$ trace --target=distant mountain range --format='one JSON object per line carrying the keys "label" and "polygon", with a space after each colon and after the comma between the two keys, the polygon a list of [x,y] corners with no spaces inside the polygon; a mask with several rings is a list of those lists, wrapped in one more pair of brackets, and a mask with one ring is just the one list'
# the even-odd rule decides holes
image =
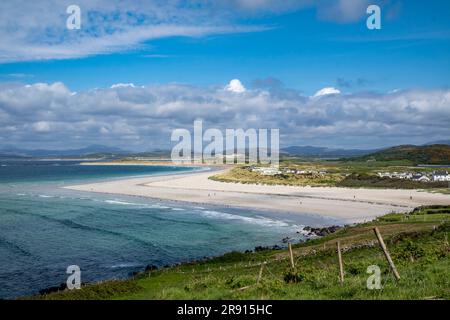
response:
{"label": "distant mountain range", "polygon": [[[324,147],[306,146],[288,146],[290,147],[281,148],[280,153],[285,155],[292,156],[316,157],[323,158],[343,158],[358,157],[362,156],[369,155],[385,150],[389,150],[391,148],[365,149],[353,149],[331,148]],[[435,141],[424,144],[423,146],[438,145],[450,145],[450,140],[441,140],[439,141]]]}
{"label": "distant mountain range", "polygon": [[356,149],[343,149],[322,147],[306,146],[289,146],[291,147],[282,148],[280,151],[281,154],[293,156],[317,157],[322,158],[330,158],[351,157],[360,156],[372,153],[379,149],[366,150]]}
{"label": "distant mountain range", "polygon": [[[22,149],[11,146],[0,147],[0,158],[10,157],[48,158],[57,157],[97,157],[104,156],[109,157],[132,156],[138,157],[165,156],[170,156],[170,150],[158,150],[146,152],[132,152],[121,149],[122,148],[100,145],[91,145],[87,147],[78,149],[56,150],[38,149],[30,150]],[[361,157],[373,155],[383,151],[405,146],[382,149],[371,149],[367,150],[361,149],[352,149],[334,148],[311,146],[288,146],[280,149],[280,154],[286,156],[329,158],[346,158]],[[434,145],[450,145],[450,140],[441,140],[424,144],[422,147]],[[407,146],[420,148],[422,146]]]}
{"label": "distant mountain range", "polygon": [[8,147],[0,148],[0,156],[4,157],[8,156],[21,157],[71,157],[69,156],[77,157],[98,154],[114,154],[121,155],[129,153],[119,148],[100,145],[92,145],[87,147],[78,149],[57,150],[53,150],[39,149],[29,150],[21,149],[13,147]]}
{"label": "distant mountain range", "polygon": [[[39,149],[29,150],[10,147],[0,148],[0,157],[29,157],[33,158],[46,157],[76,157],[102,155],[115,156],[133,156],[137,157],[156,156],[170,156],[170,150],[158,150],[150,152],[141,152],[137,153],[123,150],[119,148],[100,145],[92,145],[87,147],[78,149],[58,150],[53,150]],[[352,157],[365,155],[377,151],[377,150],[340,149],[335,149],[323,147],[303,146],[292,146],[290,147],[283,148],[279,151],[282,155],[327,158]]]}

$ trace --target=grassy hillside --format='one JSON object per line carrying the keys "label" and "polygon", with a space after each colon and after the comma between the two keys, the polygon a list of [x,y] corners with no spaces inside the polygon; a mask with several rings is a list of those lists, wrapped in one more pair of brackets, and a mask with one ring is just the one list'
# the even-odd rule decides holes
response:
{"label": "grassy hillside", "polygon": [[[288,250],[260,250],[250,253],[232,252],[216,258],[140,273],[131,279],[123,281],[111,281],[85,286],[80,290],[59,292],[33,297],[33,299],[446,299],[450,298],[450,247],[448,241],[450,230],[450,207],[434,207],[416,209],[412,214],[393,214],[382,217],[373,222],[344,228],[326,237],[294,245],[293,250],[296,267],[295,271],[291,270]],[[379,247],[373,232],[375,225],[380,230],[401,276],[400,282],[394,279],[382,252]],[[382,290],[370,290],[366,288],[367,267],[371,265],[378,265],[381,270]],[[338,239],[342,245],[345,273],[345,282],[343,286],[339,285],[336,246]],[[266,263],[263,268],[259,284],[258,279],[262,263]]]}
{"label": "grassy hillside", "polygon": [[350,161],[365,161],[369,160],[384,161],[395,161],[404,160],[409,161],[413,164],[423,164],[446,165],[450,165],[450,145],[436,144],[434,145],[419,146],[411,145],[403,145],[390,148],[367,155],[350,159]]}

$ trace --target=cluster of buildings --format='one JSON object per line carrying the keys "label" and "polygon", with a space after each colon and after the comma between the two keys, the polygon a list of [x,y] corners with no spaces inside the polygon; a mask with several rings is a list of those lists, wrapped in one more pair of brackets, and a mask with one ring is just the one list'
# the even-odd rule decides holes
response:
{"label": "cluster of buildings", "polygon": [[427,182],[450,182],[450,173],[446,171],[435,171],[432,173],[422,173],[400,172],[379,172],[378,175],[380,177],[384,177],[400,179],[405,179],[414,181]]}
{"label": "cluster of buildings", "polygon": [[268,175],[287,174],[308,175],[323,175],[327,173],[326,171],[306,170],[300,170],[287,168],[265,167],[258,167],[252,166],[251,165],[250,170],[254,172],[258,172],[262,174],[263,175]]}
{"label": "cluster of buildings", "polygon": [[278,169],[280,168],[274,167],[255,167],[253,166],[249,168],[252,172],[257,172],[263,175],[275,175],[280,174],[283,172]]}
{"label": "cluster of buildings", "polygon": [[[446,171],[435,171],[431,172],[378,172],[377,175],[382,178],[385,177],[395,179],[402,179],[423,182],[450,182],[450,172]],[[264,167],[250,166],[246,168],[253,172],[257,172],[263,175],[274,176],[272,175],[287,174],[306,175],[311,176],[322,176],[328,173],[327,171],[323,170],[304,170],[289,168],[281,168],[274,166]]]}
{"label": "cluster of buildings", "polygon": [[309,170],[300,170],[285,168],[281,170],[283,171],[283,173],[297,174],[302,175],[323,175],[327,173],[327,171],[321,170],[323,171]]}

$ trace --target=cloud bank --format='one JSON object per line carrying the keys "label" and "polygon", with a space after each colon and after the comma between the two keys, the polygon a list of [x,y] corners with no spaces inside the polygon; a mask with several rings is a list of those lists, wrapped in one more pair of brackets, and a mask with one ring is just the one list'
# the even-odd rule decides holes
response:
{"label": "cloud bank", "polygon": [[110,88],[98,89],[74,93],[62,83],[37,83],[30,85],[0,84],[0,145],[12,145],[29,148],[57,148],[80,147],[92,144],[116,145],[126,149],[141,150],[170,147],[170,134],[174,128],[192,129],[193,121],[202,118],[205,128],[279,128],[281,145],[303,145],[310,144],[330,146],[370,148],[405,143],[421,143],[450,137],[450,90],[413,90],[382,93],[334,94],[308,97],[295,90],[277,87],[273,89],[249,89],[239,93],[227,90],[224,85],[213,87],[200,87],[176,84],[153,86],[135,86],[131,84],[118,84]]}

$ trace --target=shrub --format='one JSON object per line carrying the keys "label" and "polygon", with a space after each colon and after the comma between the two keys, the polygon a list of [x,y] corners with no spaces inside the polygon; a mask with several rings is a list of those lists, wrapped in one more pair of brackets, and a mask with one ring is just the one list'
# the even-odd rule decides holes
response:
{"label": "shrub", "polygon": [[397,249],[394,254],[395,259],[401,260],[405,261],[406,260],[414,261],[421,257],[425,256],[426,253],[424,249],[420,247],[417,243],[410,240],[408,240],[405,245],[402,246]]}
{"label": "shrub", "polygon": [[305,275],[296,271],[294,271],[290,269],[284,273],[284,277],[283,278],[286,283],[298,283],[303,281],[304,279],[305,281]]}

